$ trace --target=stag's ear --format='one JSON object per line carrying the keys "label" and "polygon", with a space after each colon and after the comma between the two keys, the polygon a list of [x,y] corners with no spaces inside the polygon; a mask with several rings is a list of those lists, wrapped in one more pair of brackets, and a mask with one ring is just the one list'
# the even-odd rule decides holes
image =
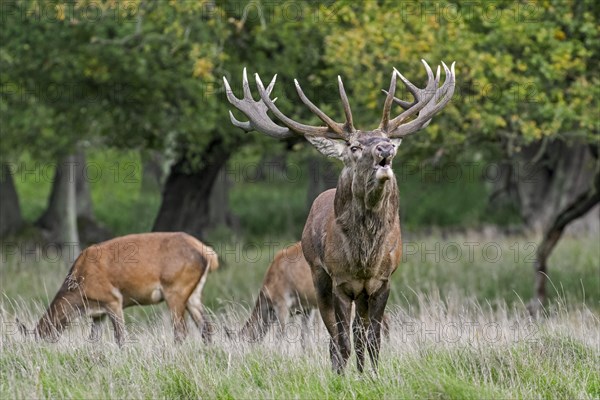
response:
{"label": "stag's ear", "polygon": [[343,161],[343,156],[344,152],[347,147],[347,141],[340,139],[329,139],[331,138],[313,136],[309,135],[305,135],[305,137],[319,152],[328,157],[332,157]]}
{"label": "stag's ear", "polygon": [[396,147],[397,148],[399,147],[402,141],[402,139],[400,138],[390,138],[390,140]]}

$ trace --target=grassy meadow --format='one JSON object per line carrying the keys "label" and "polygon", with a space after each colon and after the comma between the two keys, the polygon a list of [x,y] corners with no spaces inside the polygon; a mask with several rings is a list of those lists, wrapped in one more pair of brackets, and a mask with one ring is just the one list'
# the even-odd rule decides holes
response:
{"label": "grassy meadow", "polygon": [[[463,259],[456,262],[428,260],[421,253],[407,256],[393,278],[393,289],[388,308],[392,318],[390,338],[383,343],[378,377],[371,372],[361,375],[356,370],[353,357],[345,377],[330,373],[326,331],[316,314],[307,341],[301,342],[299,333],[300,321],[293,319],[282,338],[272,328],[262,344],[228,340],[224,328],[238,329],[247,317],[269,261],[270,246],[252,253],[234,252],[231,245],[223,268],[210,275],[204,293],[204,301],[216,326],[214,344],[206,346],[189,320],[190,336],[182,346],[174,346],[166,304],[126,309],[128,340],[123,350],[117,347],[112,337],[112,328],[107,321],[100,342],[88,342],[90,320],[80,319],[64,333],[58,343],[36,342],[17,333],[15,316],[32,328],[67,273],[67,265],[61,261],[37,260],[3,255],[0,344],[2,348],[0,397],[5,398],[315,398],[598,398],[600,391],[598,368],[600,357],[600,290],[597,272],[598,249],[591,240],[569,239],[560,245],[552,260],[553,300],[538,319],[531,319],[523,304],[530,294],[531,278],[530,265],[523,261],[515,263],[511,255],[487,264],[480,253],[475,253],[473,262]],[[431,249],[438,243],[449,244],[429,238],[419,242]],[[511,240],[496,242],[505,253],[510,250]]]}
{"label": "grassy meadow", "polygon": [[[262,343],[249,343],[227,339],[224,328],[238,329],[247,318],[274,252],[297,240],[297,221],[305,217],[303,191],[296,185],[236,182],[231,194],[231,208],[252,233],[228,237],[226,231],[216,234],[211,243],[221,255],[221,268],[208,276],[203,300],[216,327],[213,345],[205,345],[189,319],[190,336],[181,346],[175,346],[166,304],[125,309],[127,342],[123,349],[116,347],[109,322],[103,326],[103,336],[97,343],[87,340],[91,321],[79,318],[55,343],[39,342],[18,334],[15,317],[32,329],[61,284],[69,268],[69,253],[30,238],[2,243],[0,255],[0,322],[0,398],[457,398],[538,398],[591,399],[600,398],[600,250],[597,237],[564,237],[550,259],[550,302],[534,320],[525,309],[532,293],[534,239],[521,236],[484,235],[475,231],[458,234],[413,234],[411,228],[428,226],[426,209],[444,210],[439,201],[455,204],[444,219],[451,225],[456,217],[477,222],[486,212],[485,204],[473,202],[486,190],[480,182],[466,182],[457,190],[447,183],[429,186],[428,200],[419,203],[418,181],[400,182],[404,207],[416,212],[404,214],[404,257],[393,278],[388,310],[391,317],[390,337],[383,342],[379,373],[358,374],[353,356],[344,377],[330,372],[327,334],[317,313],[306,341],[300,341],[299,320],[292,320],[282,337],[273,328]],[[149,230],[161,197],[158,192],[142,193],[139,180],[126,185],[107,173],[91,186],[97,218],[117,234]],[[26,217],[31,221],[42,212],[50,186],[49,182],[16,181]],[[100,164],[131,161],[140,164],[136,154],[99,154],[90,158]],[[285,207],[293,213],[289,219],[274,219]],[[465,204],[455,200],[462,192],[473,194]],[[274,227],[287,233],[281,237],[268,230]],[[272,208],[263,205],[272,198],[278,199]],[[254,195],[262,197],[260,202],[249,201]]]}

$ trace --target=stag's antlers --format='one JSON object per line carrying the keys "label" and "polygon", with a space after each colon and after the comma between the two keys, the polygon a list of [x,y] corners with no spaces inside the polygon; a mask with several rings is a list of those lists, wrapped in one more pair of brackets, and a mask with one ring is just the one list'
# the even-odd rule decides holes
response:
{"label": "stag's antlers", "polygon": [[[452,63],[450,70],[444,62],[442,62],[446,77],[444,84],[438,88],[440,77],[440,67],[438,66],[435,79],[430,68],[426,62],[422,60],[428,75],[428,85],[423,89],[417,88],[398,71],[394,68],[394,73],[397,74],[415,98],[415,102],[409,103],[394,97],[396,85],[393,77],[389,92],[384,90],[382,91],[387,94],[386,101],[384,105],[384,114],[380,127],[386,134],[389,138],[401,138],[410,134],[414,133],[428,125],[435,114],[442,110],[450,100],[454,92],[455,86],[455,63]],[[386,106],[393,101],[406,110],[388,123],[389,117],[389,105],[386,112]],[[407,118],[418,112],[417,117],[406,124],[402,124]]]}
{"label": "stag's antlers", "polygon": [[[317,116],[324,122],[326,126],[310,126],[295,121],[284,115],[275,104],[276,99],[269,98],[277,78],[276,74],[266,89],[259,75],[255,73],[255,79],[261,100],[254,101],[248,84],[246,68],[243,70],[243,85],[244,97],[240,100],[233,93],[227,79],[223,77],[227,96],[230,103],[247,116],[250,121],[244,122],[238,121],[230,111],[230,117],[233,124],[247,131],[256,130],[276,138],[287,138],[296,134],[347,140],[359,133],[353,125],[353,120],[351,110],[341,77],[338,76],[339,93],[343,104],[346,122],[342,124],[335,121],[328,116],[306,97],[298,81],[294,80],[297,93],[303,103]],[[382,119],[378,129],[383,135],[392,138],[401,138],[407,135],[414,133],[428,125],[433,117],[450,101],[455,89],[455,63],[449,68],[442,62],[446,77],[443,85],[438,87],[440,79],[440,69],[439,65],[435,76],[426,61],[422,60],[428,76],[428,82],[425,88],[419,89],[395,69],[392,75],[389,91],[382,90],[387,95],[384,103]],[[410,103],[395,97],[396,83],[396,77],[399,77],[416,100]],[[401,114],[390,120],[392,103],[396,103],[406,110]],[[283,123],[285,127],[275,124],[266,113],[270,110],[276,118]],[[416,114],[416,118],[405,123],[406,120]]]}

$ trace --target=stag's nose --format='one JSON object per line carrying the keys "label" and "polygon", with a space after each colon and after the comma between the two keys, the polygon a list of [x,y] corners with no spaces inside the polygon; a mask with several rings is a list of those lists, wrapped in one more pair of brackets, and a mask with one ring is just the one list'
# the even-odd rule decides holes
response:
{"label": "stag's nose", "polygon": [[382,143],[376,146],[376,152],[380,157],[387,158],[391,156],[394,156],[396,150],[394,144],[390,143]]}

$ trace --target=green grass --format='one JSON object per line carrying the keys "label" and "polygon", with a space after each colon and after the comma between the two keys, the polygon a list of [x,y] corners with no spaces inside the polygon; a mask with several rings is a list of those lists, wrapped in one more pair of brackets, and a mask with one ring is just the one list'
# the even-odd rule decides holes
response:
{"label": "green grass", "polygon": [[[224,335],[224,327],[239,327],[247,317],[272,253],[289,242],[281,240],[278,245],[259,243],[249,252],[249,243],[231,244],[220,249],[225,267],[210,274],[204,293],[204,301],[217,325],[214,344],[205,346],[190,322],[191,335],[183,345],[173,347],[169,316],[165,304],[148,307],[133,307],[125,310],[129,342],[121,351],[115,346],[109,324],[105,324],[103,337],[98,344],[86,341],[91,321],[80,319],[65,332],[58,343],[36,342],[16,334],[15,315],[32,327],[64,278],[68,267],[65,263],[1,255],[2,295],[0,314],[3,326],[0,342],[2,348],[0,398],[266,398],[598,398],[600,394],[598,333],[600,329],[600,288],[597,275],[597,261],[600,257],[596,238],[566,238],[559,245],[550,261],[550,276],[555,287],[551,302],[540,319],[531,320],[520,299],[528,300],[532,283],[531,265],[522,260],[515,262],[512,254],[491,264],[475,251],[473,263],[464,258],[452,263],[429,254],[408,255],[395,274],[388,310],[392,318],[390,339],[383,344],[379,375],[357,373],[352,357],[346,376],[337,376],[330,371],[326,332],[317,315],[308,344],[280,337],[272,330],[263,343],[230,342]],[[427,238],[417,243],[430,249],[450,243]],[[501,249],[510,249],[513,240],[498,240]],[[458,242],[469,238],[454,238]]]}
{"label": "green grass", "polygon": [[[447,314],[440,319],[422,316],[418,321],[428,326],[416,334],[405,336],[398,315],[393,313],[392,336],[383,344],[378,376],[369,370],[364,374],[357,373],[352,359],[344,377],[330,372],[323,328],[306,344],[275,339],[256,345],[233,343],[218,335],[212,345],[204,346],[195,332],[182,346],[173,346],[164,319],[139,325],[122,351],[107,337],[99,343],[88,343],[83,338],[87,330],[76,327],[56,344],[30,341],[3,332],[3,356],[0,363],[3,378],[0,384],[0,397],[5,398],[321,398],[537,398],[552,399],[597,398],[599,394],[597,331],[600,327],[597,315],[584,324],[572,320],[573,310],[536,323],[539,328],[535,336],[526,340],[513,340],[512,324],[525,322],[527,318],[519,314],[508,317],[467,307],[459,314]],[[475,334],[471,337],[464,335],[456,342],[437,340],[430,334],[438,324],[458,323],[463,318],[482,327],[493,323],[500,326],[501,340],[491,342]],[[430,303],[429,310],[435,310],[435,303]]]}

